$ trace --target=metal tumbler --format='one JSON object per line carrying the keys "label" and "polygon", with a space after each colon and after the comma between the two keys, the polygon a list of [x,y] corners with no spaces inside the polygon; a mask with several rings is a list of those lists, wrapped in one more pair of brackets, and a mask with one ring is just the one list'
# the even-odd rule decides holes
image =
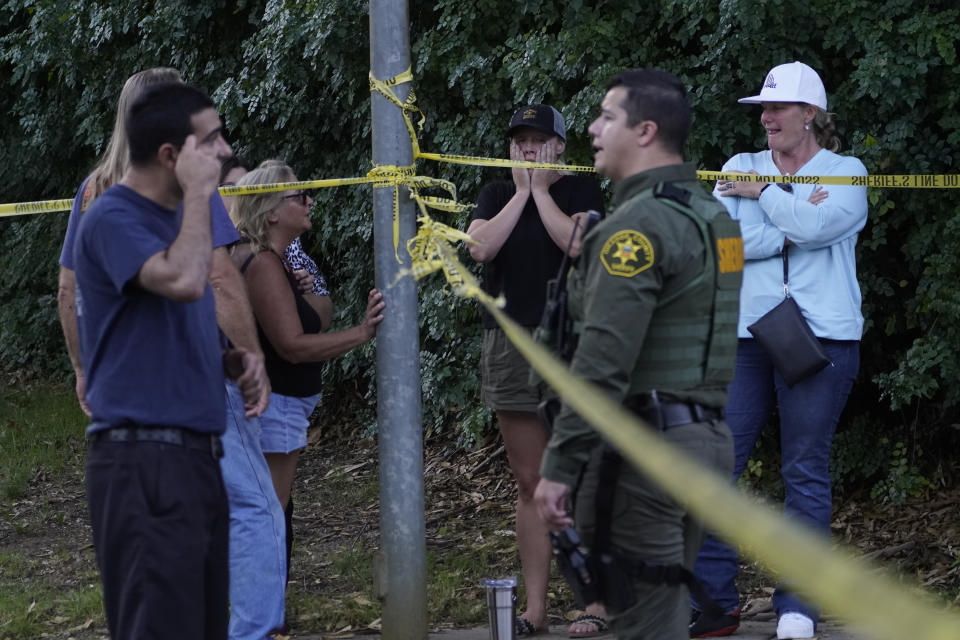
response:
{"label": "metal tumbler", "polygon": [[517,579],[513,577],[498,579],[487,579],[483,582],[486,592],[491,640],[514,640],[515,632],[516,604],[516,595]]}

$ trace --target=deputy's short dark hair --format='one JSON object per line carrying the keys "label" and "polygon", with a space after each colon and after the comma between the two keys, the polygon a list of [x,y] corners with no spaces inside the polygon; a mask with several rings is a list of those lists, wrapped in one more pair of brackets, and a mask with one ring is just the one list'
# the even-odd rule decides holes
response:
{"label": "deputy's short dark hair", "polygon": [[147,164],[152,160],[160,146],[169,143],[180,148],[189,134],[193,133],[191,118],[196,113],[215,106],[213,102],[205,92],[193,86],[181,83],[161,83],[148,88],[136,99],[127,112],[125,126],[128,139],[131,164],[137,166]]}
{"label": "deputy's short dark hair", "polygon": [[614,75],[607,84],[607,91],[621,85],[628,91],[622,105],[626,112],[628,125],[633,126],[645,120],[654,121],[658,126],[658,137],[665,148],[681,154],[690,130],[692,119],[692,112],[684,85],[671,73],[656,69],[634,69],[620,72]]}

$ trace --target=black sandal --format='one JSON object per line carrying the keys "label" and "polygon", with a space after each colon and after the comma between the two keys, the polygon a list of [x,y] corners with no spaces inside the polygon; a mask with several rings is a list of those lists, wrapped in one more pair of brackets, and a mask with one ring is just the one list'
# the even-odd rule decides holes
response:
{"label": "black sandal", "polygon": [[595,627],[592,631],[580,633],[567,632],[570,638],[591,638],[607,634],[609,629],[607,620],[599,616],[584,613],[577,617],[571,624],[571,626],[578,624],[589,625]]}
{"label": "black sandal", "polygon": [[531,637],[537,635],[548,633],[549,629],[545,628],[541,629],[536,628],[531,621],[521,616],[517,616],[515,619],[515,637]]}

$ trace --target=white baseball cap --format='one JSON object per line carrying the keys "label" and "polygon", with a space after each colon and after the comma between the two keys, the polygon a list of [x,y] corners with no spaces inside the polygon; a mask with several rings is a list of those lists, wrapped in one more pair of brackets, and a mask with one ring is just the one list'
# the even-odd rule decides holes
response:
{"label": "white baseball cap", "polygon": [[817,72],[804,63],[796,61],[774,67],[767,75],[759,95],[738,99],[738,103],[758,104],[764,102],[800,102],[816,106],[823,110],[827,110],[827,104],[825,88]]}

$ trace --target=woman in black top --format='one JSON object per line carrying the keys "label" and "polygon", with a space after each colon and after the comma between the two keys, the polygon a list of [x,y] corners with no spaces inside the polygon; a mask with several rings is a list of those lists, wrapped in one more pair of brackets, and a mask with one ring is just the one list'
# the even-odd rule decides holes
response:
{"label": "woman in black top", "polygon": [[[306,446],[306,430],[321,389],[321,362],[342,354],[374,337],[385,305],[379,292],[374,288],[369,293],[364,321],[356,327],[323,334],[321,318],[301,294],[297,280],[282,255],[289,244],[312,226],[309,214],[313,201],[305,191],[283,191],[238,197],[232,204],[231,215],[241,235],[248,241],[233,248],[233,259],[244,275],[257,324],[272,389],[269,408],[261,417],[262,432],[261,443],[281,505],[287,507],[299,453]],[[290,182],[297,180],[290,166],[272,159],[241,178],[237,185],[247,185]]]}

